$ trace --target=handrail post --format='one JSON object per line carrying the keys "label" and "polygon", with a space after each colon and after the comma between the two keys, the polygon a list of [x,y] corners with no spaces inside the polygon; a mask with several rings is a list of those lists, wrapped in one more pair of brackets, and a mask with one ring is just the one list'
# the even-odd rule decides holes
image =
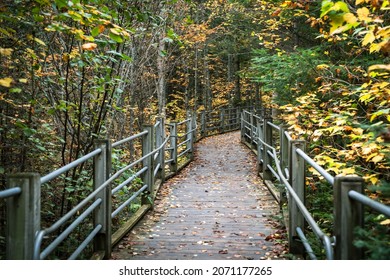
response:
{"label": "handrail post", "polygon": [[[155,131],[156,141],[156,148],[160,147],[163,143],[165,139],[165,133],[164,126],[165,128],[164,122],[164,118],[159,117],[157,121],[159,124]],[[160,167],[158,171],[158,176],[161,180],[163,182],[165,178],[165,160],[164,155],[165,151],[165,147],[162,147],[158,152],[158,156],[156,160],[160,165]]]}
{"label": "handrail post", "polygon": [[233,109],[235,110],[235,115],[234,120],[232,125],[232,129],[239,129],[241,124],[241,121],[242,111],[237,108]]}
{"label": "handrail post", "polygon": [[349,198],[348,191],[353,190],[363,194],[363,179],[358,176],[343,176],[339,175],[335,177],[333,189],[334,191],[334,233],[336,238],[335,255],[335,259],[348,260],[353,259],[357,260],[363,258],[363,253],[361,249],[354,246],[354,235],[353,233],[356,227],[363,227],[363,204],[360,203]]}
{"label": "handrail post", "polygon": [[[287,131],[287,126],[285,125],[281,125],[280,128],[280,133],[279,137],[280,141],[280,163],[281,167],[284,177],[286,177],[288,181],[290,177],[290,168],[289,163],[290,165],[289,158],[291,148],[291,144],[289,139],[287,138],[285,134]],[[281,187],[280,192],[280,205],[282,206],[286,201],[286,192],[285,188]],[[286,168],[288,171],[288,173],[285,172]]]}
{"label": "handrail post", "polygon": [[193,142],[194,144],[197,140],[197,134],[196,136],[197,130],[197,115],[196,111],[193,111],[191,114],[192,118],[191,116],[191,125],[193,132],[192,131],[193,137],[192,135]]}
{"label": "handrail post", "polygon": [[193,141],[192,124],[192,118],[193,118],[191,114],[189,112],[187,115],[189,119],[190,120],[186,122],[186,141],[187,141],[186,145],[186,149],[188,149],[188,153],[190,160],[193,160],[194,155],[193,154]]}
{"label": "handrail post", "polygon": [[240,118],[241,128],[241,142],[244,142],[245,140],[245,111],[242,111],[241,114]]}
{"label": "handrail post", "polygon": [[201,120],[200,118],[201,124],[200,123],[201,130],[201,138],[207,137],[206,136],[206,126],[207,128],[206,121],[206,111],[202,110],[204,111],[201,111]]}
{"label": "handrail post", "polygon": [[[147,170],[143,173],[142,178],[143,183],[147,185],[148,186],[147,191],[147,195],[152,193],[155,191],[153,190],[154,184],[154,168],[153,163],[154,159],[154,155],[151,155],[142,160],[143,167],[147,167]],[[142,143],[142,155],[143,157],[152,152],[154,148],[154,126],[150,124],[144,124],[143,126],[143,130],[149,132],[144,135],[143,134]],[[143,204],[150,204],[150,202],[149,201],[144,199]]]}
{"label": "handrail post", "polygon": [[[112,207],[111,196],[112,198],[111,187],[107,186],[96,195],[95,199],[101,199],[102,201],[101,205],[95,210],[94,226],[101,225],[102,228],[95,238],[94,241],[94,252],[104,252],[104,258],[108,260],[111,256],[112,243],[111,245],[111,228],[112,222],[111,217]],[[94,157],[94,164],[93,181],[94,189],[97,189],[109,179],[111,172],[111,161],[112,149],[110,140],[105,140],[99,139],[94,142],[94,149],[101,148],[101,153]]]}
{"label": "handrail post", "polygon": [[[291,186],[296,194],[303,204],[305,204],[305,163],[304,159],[297,154],[296,150],[300,149],[305,152],[305,140],[293,140],[291,143],[291,165]],[[296,230],[297,227],[301,228],[304,233],[304,218],[297,205],[294,199],[290,199],[288,204],[289,216],[289,227],[288,231],[289,245],[289,249],[290,253],[298,255],[304,255],[304,248],[302,242],[298,241],[298,236]]]}
{"label": "handrail post", "polygon": [[221,109],[220,113],[220,117],[221,129],[220,133],[224,133],[225,131],[225,126],[224,124],[225,120],[225,116],[224,109]]}
{"label": "handrail post", "polygon": [[[272,173],[267,166],[271,164],[271,162],[272,162],[268,153],[269,150],[270,152],[270,148],[265,145],[263,145],[263,152],[262,156],[263,162],[262,166],[263,176],[263,180],[271,180],[272,178]],[[263,122],[263,140],[267,145],[271,146],[273,145],[272,128],[266,123],[271,122],[272,122],[272,118],[268,117],[264,117]]]}
{"label": "handrail post", "polygon": [[257,131],[258,131],[257,135],[258,139],[257,150],[257,156],[258,172],[263,172],[263,152],[264,146],[262,142],[260,141],[264,141],[264,137],[262,128],[262,124],[261,122],[257,122]]}
{"label": "handrail post", "polygon": [[7,176],[7,182],[8,188],[21,187],[21,194],[7,198],[7,214],[6,253],[6,258],[10,260],[32,260],[33,258],[35,237],[40,228],[40,224],[41,200],[40,196],[41,190],[40,175],[36,173],[19,173]]}
{"label": "handrail post", "polygon": [[170,125],[170,145],[171,151],[170,149],[171,155],[171,160],[172,160],[170,164],[170,171],[176,174],[178,165],[177,164],[177,158],[178,154],[177,147],[177,122],[172,122]]}
{"label": "handrail post", "polygon": [[254,123],[253,119],[254,120],[253,114],[254,113],[250,112],[249,120],[250,124],[250,143],[251,147],[253,147],[254,141]]}

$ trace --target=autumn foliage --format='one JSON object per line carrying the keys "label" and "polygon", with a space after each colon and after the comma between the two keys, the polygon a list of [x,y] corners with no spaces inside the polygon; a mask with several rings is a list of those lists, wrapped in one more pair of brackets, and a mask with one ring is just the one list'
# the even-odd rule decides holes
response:
{"label": "autumn foliage", "polygon": [[[5,173],[35,170],[43,174],[65,164],[92,150],[94,139],[110,136],[113,141],[138,131],[143,124],[152,121],[158,116],[171,120],[183,118],[187,110],[200,111],[226,106],[249,105],[271,107],[281,112],[274,119],[288,124],[293,137],[306,138],[311,156],[332,174],[358,174],[367,182],[367,195],[388,204],[390,195],[390,80],[390,20],[388,0],[316,1],[299,0],[291,1],[240,0],[106,1],[55,0],[17,1],[5,0],[0,5],[0,189],[5,187]],[[83,191],[69,188],[70,183],[88,182],[90,178],[82,168],[65,177],[55,189],[48,189],[46,193],[53,203],[46,206],[60,205],[58,212],[63,212],[74,203],[75,194],[80,195]],[[325,188],[320,182],[320,176],[309,169],[308,189],[317,193]],[[375,215],[376,223],[387,225],[389,220]]]}

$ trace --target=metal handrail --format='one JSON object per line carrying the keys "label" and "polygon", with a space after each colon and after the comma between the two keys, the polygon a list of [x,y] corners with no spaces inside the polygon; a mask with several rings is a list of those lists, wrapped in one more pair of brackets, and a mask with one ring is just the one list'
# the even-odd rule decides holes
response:
{"label": "metal handrail", "polygon": [[368,197],[364,195],[353,190],[351,190],[348,192],[348,196],[353,199],[377,211],[382,214],[387,215],[385,216],[390,217],[390,206],[387,206],[381,203],[371,199]]}
{"label": "metal handrail", "polygon": [[148,185],[144,185],[143,187],[136,192],[127,200],[122,204],[114,211],[112,212],[111,217],[112,218],[113,218],[121,211],[127,206],[137,197],[148,187]]}
{"label": "metal handrail", "polygon": [[275,124],[271,122],[267,122],[267,126],[268,125],[274,128],[275,129],[280,131],[280,127]]}
{"label": "metal handrail", "polygon": [[330,174],[323,168],[319,165],[303,151],[302,150],[298,148],[299,149],[296,149],[297,154],[299,154],[306,162],[320,173],[332,186],[334,183],[334,177]]}
{"label": "metal handrail", "polygon": [[[162,137],[163,143],[156,148],[117,171],[102,183],[98,183],[93,190],[72,209],[46,228],[40,228],[36,234],[31,251],[33,259],[44,259],[56,249],[60,243],[64,241],[75,229],[101,205],[105,198],[97,198],[97,196],[127,171],[133,168],[139,164],[145,160],[149,162],[151,157],[151,166],[145,166],[119,184],[114,189],[110,191],[111,195],[116,193],[130,183],[136,178],[146,172],[150,175],[156,177],[159,170],[166,167],[164,165],[173,159],[165,160],[165,151],[173,148],[165,148],[167,142],[174,138],[189,137],[172,149],[188,144],[186,148],[179,150],[185,150],[175,157],[180,157],[190,152],[193,148],[192,141],[196,140],[190,135],[197,131],[198,127],[196,123],[192,123],[193,118],[191,117],[176,124],[167,124],[173,126],[187,124],[187,129],[181,137],[178,137],[177,132],[173,135]],[[87,161],[102,155],[105,148],[99,147],[85,155],[46,175],[41,177],[35,185],[38,187],[49,182],[57,177]],[[221,125],[213,130],[218,129],[218,133],[229,131],[240,127],[240,119],[238,115],[239,111],[235,110],[222,111],[218,115]],[[75,259],[99,233],[104,225],[96,223],[89,233],[85,233],[86,237],[71,255],[68,259]],[[115,216],[128,205],[145,190],[153,187],[146,184],[135,192],[110,215]],[[139,133],[118,141],[111,144],[111,148],[117,148],[122,145],[142,137],[149,134],[149,130],[144,130]],[[7,198],[23,194],[22,188],[18,187],[0,191],[0,198]],[[43,239],[62,228],[58,236],[53,236],[54,240],[43,248]],[[164,123],[160,120],[153,125],[152,129],[159,129]],[[150,141],[157,141],[155,138]],[[153,179],[149,182],[153,183]]]}
{"label": "metal handrail", "polygon": [[[281,160],[277,156],[276,148],[264,141],[258,133],[253,133],[253,128],[257,122],[257,126],[262,125],[259,121],[254,121],[254,115],[244,112],[241,122],[243,125],[241,134],[245,137],[244,141],[251,143],[255,142],[254,138],[258,138],[258,151],[268,149],[266,155],[269,160],[275,164],[268,163],[262,167],[273,175],[270,175],[277,180],[282,182],[286,189],[290,199],[294,200],[300,212],[317,238],[321,240],[327,259],[334,259],[333,246],[339,247],[334,236],[329,236],[322,231],[319,226],[311,215],[298,195],[293,189],[288,179],[291,167],[283,167],[285,172],[282,172]],[[348,190],[348,198],[368,207],[390,218],[390,207],[384,204],[374,200],[360,192],[353,190]],[[329,173],[301,149],[296,147],[294,152],[308,164],[316,170],[329,183],[335,188],[336,178]],[[307,241],[302,229],[298,227],[294,229],[301,241],[310,258],[316,259],[310,245]],[[290,143],[293,139],[287,131],[283,131],[283,129],[270,121],[266,121],[267,125],[282,132],[280,136]],[[263,155],[259,155],[258,160],[264,162],[262,159]],[[276,165],[277,172],[274,171]],[[344,230],[342,235],[345,236]],[[285,145],[283,149],[287,148],[289,150]]]}
{"label": "metal handrail", "polygon": [[44,184],[56,178],[62,174],[74,168],[90,159],[99,154],[102,152],[102,148],[98,148],[93,151],[70,163],[44,176],[40,178],[41,184]]}
{"label": "metal handrail", "polygon": [[131,182],[136,178],[140,176],[142,174],[147,170],[147,167],[144,167],[138,171],[123,182],[119,185],[113,189],[112,189],[111,193],[114,194],[120,190],[125,186]]}
{"label": "metal handrail", "polygon": [[38,233],[36,240],[34,254],[34,259],[45,259],[63,240],[75,229],[77,225],[81,224],[82,221],[95,209],[101,204],[102,200],[99,198],[92,204],[70,225],[43,251],[39,254],[41,244],[44,236],[53,232],[50,229],[42,230]]}
{"label": "metal handrail", "polygon": [[260,141],[271,150],[274,155],[275,166],[276,166],[280,181],[284,184],[289,194],[294,200],[297,206],[300,210],[303,216],[310,226],[315,234],[323,243],[327,259],[333,259],[333,249],[330,237],[325,234],[320,228],[305,206],[296,193],[284,175],[280,165],[280,162],[277,156],[276,149],[269,145],[259,138]]}
{"label": "metal handrail", "polygon": [[114,148],[118,146],[126,143],[141,137],[144,135],[148,134],[148,131],[145,130],[137,134],[133,135],[129,137],[116,142],[112,144],[113,149]]}
{"label": "metal handrail", "polygon": [[[106,181],[102,185],[97,188],[84,199],[50,227],[40,231],[37,236],[34,247],[34,258],[36,259],[45,258],[47,253],[43,254],[43,255],[39,253],[43,238],[48,234],[52,233],[58,229],[64,224],[74,215],[78,212],[85,206],[100,192],[109,185],[121,175],[126,171],[163,148],[169,139],[167,137],[165,140],[159,147],[147,154],[118,171],[114,174]],[[85,156],[79,159],[83,160],[77,160],[77,163],[84,162],[92,157],[91,155],[96,155],[100,153],[101,149],[99,148]],[[117,141],[117,145],[125,143],[148,133],[146,130],[134,136],[138,137],[130,137],[123,139],[127,141]],[[47,178],[55,178],[66,171],[64,171],[58,175],[59,172],[53,172],[46,176],[45,177],[47,182]],[[69,170],[70,166],[74,167],[78,166],[72,163],[64,167],[59,170]],[[48,254],[52,251],[51,246],[58,245],[57,243],[52,243],[47,247],[51,249],[47,254]],[[81,216],[76,219],[77,221],[81,217],[87,217],[85,216]],[[41,178],[41,182],[43,181]]]}
{"label": "metal handrail", "polygon": [[182,125],[183,124],[191,121],[191,119],[187,119],[185,120],[184,120],[180,122],[177,123],[177,125]]}
{"label": "metal handrail", "polygon": [[13,188],[12,188],[0,191],[0,198],[4,198],[3,199],[19,195],[22,191],[20,187],[15,187]]}

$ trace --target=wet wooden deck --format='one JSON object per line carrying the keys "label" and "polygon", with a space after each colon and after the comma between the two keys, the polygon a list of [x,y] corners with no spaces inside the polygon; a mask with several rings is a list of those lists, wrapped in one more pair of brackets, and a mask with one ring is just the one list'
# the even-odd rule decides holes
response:
{"label": "wet wooden deck", "polygon": [[286,252],[284,227],[274,218],[278,215],[278,205],[256,174],[255,158],[247,148],[240,143],[239,132],[234,132],[204,139],[197,143],[195,160],[177,176],[166,182],[162,187],[154,208],[145,217],[114,249],[112,255],[113,259],[173,260],[208,259],[214,260],[229,259],[281,259]]}

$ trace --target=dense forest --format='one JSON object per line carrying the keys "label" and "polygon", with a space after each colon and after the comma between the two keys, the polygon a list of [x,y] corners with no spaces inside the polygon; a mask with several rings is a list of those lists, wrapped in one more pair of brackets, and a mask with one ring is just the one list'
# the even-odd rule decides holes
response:
{"label": "dense forest", "polygon": [[[209,110],[225,106],[252,105],[273,108],[275,119],[288,125],[293,136],[307,140],[309,152],[317,162],[333,174],[357,174],[365,178],[368,196],[388,204],[390,195],[390,115],[390,25],[390,2],[386,0],[307,1],[257,0],[113,0],[1,0],[0,8],[0,190],[5,188],[5,176],[10,173],[32,171],[45,174],[91,151],[94,139],[110,137],[114,141],[139,131],[142,125],[160,117],[170,120],[182,119],[188,111]],[[390,220],[381,215],[370,214],[368,223],[373,227],[368,231],[360,232],[362,239],[358,245],[367,248],[373,258],[390,257],[388,240],[380,250],[370,250],[382,242],[377,237],[388,235]],[[306,189],[323,206],[329,199],[331,190],[321,184],[315,171],[309,170]],[[74,191],[65,184],[50,195],[60,195],[63,209],[70,206]],[[81,167],[68,175],[67,181],[76,182],[85,175]],[[326,225],[330,218],[321,212],[321,205],[316,216]],[[4,215],[0,215],[0,227],[4,228]],[[4,205],[0,201],[0,214],[4,212]]]}

